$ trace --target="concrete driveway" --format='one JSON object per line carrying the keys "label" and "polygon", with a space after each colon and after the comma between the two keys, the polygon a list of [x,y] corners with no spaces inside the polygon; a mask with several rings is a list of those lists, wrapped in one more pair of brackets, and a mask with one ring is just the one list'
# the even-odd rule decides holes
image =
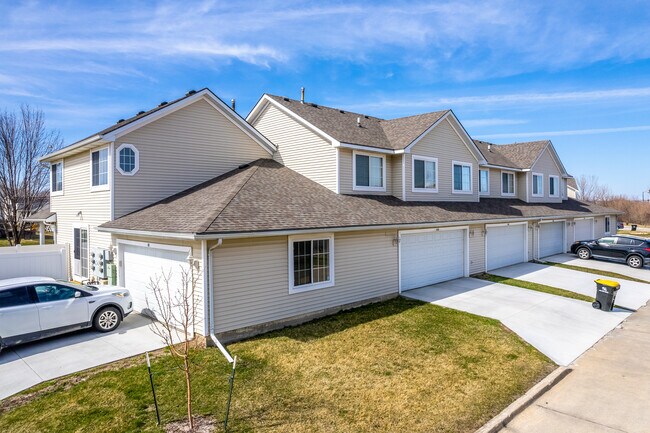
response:
{"label": "concrete driveway", "polygon": [[[596,290],[595,279],[602,278],[611,280],[613,278],[589,273],[533,263],[522,263],[491,271],[491,274],[547,285],[590,296],[595,298]],[[625,280],[619,280],[621,287],[616,298],[616,305],[636,311],[650,300],[650,284],[636,282]]]}
{"label": "concrete driveway", "polygon": [[126,318],[117,330],[104,334],[91,330],[85,330],[32,343],[5,350],[0,353],[0,400],[39,383],[59,377],[163,347],[161,339],[152,332],[149,326],[151,320],[134,313]]}
{"label": "concrete driveway", "polygon": [[593,345],[630,315],[628,311],[618,310],[609,313],[593,309],[590,303],[512,286],[471,278],[464,278],[404,292],[403,296],[499,320],[506,326],[559,365],[568,365]]}
{"label": "concrete driveway", "polygon": [[650,282],[650,268],[646,267],[639,269],[632,268],[623,263],[600,260],[595,259],[585,260],[578,259],[575,255],[569,254],[560,254],[548,257],[541,260],[556,263],[560,263],[575,266],[599,270],[613,272],[629,276],[630,277]]}

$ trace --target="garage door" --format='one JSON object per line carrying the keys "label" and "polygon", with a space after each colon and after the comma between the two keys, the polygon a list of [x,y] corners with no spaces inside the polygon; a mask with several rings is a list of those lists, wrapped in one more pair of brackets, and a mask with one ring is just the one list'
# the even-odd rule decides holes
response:
{"label": "garage door", "polygon": [[541,223],[539,231],[539,254],[540,258],[545,257],[564,252],[564,222],[554,222],[550,223]]}
{"label": "garage door", "polygon": [[122,275],[121,282],[130,292],[132,296],[135,310],[155,317],[158,309],[155,297],[151,288],[152,280],[159,279],[160,287],[165,288],[165,283],[161,275],[171,276],[169,288],[177,293],[182,286],[182,271],[188,272],[189,268],[188,260],[189,250],[185,251],[143,245],[121,244],[119,246],[122,265]]}
{"label": "garage door", "polygon": [[527,224],[516,224],[512,225],[488,226],[486,240],[486,265],[488,271],[526,261],[526,245],[525,241],[527,233]]}
{"label": "garage door", "polygon": [[574,236],[575,236],[574,240],[592,240],[594,236],[593,235],[593,219],[583,219],[579,220],[575,220],[574,232]]}
{"label": "garage door", "polygon": [[465,276],[465,241],[466,237],[464,229],[412,233],[402,232],[400,241],[401,279],[401,290],[408,290]]}

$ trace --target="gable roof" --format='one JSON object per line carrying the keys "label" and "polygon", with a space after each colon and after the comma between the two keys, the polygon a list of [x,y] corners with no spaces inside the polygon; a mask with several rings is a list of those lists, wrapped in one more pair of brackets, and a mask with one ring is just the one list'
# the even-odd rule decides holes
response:
{"label": "gable roof", "polygon": [[567,178],[567,186],[577,191],[579,190],[576,179],[572,176]]}
{"label": "gable roof", "polygon": [[495,144],[479,140],[473,140],[487,161],[489,165],[501,166],[523,170],[528,169],[530,170],[541,154],[551,143],[549,140],[504,144]]}
{"label": "gable roof", "polygon": [[201,99],[205,100],[259,144],[271,154],[276,150],[276,146],[249,124],[237,113],[208,88],[204,88],[198,91],[190,91],[184,96],[169,102],[162,103],[154,108],[123,120],[83,139],[62,148],[42,157],[39,161],[50,161],[61,157],[70,152],[85,148],[92,147],[112,141],[119,136],[136,129]]}
{"label": "gable roof", "polygon": [[468,202],[405,202],[391,196],[366,196],[337,194],[273,160],[261,159],[135,212],[101,225],[99,231],[118,232],[134,232],[171,235],[184,233],[191,237],[205,237],[229,234],[351,228],[357,227],[412,226],[441,223],[560,217],[619,213],[612,209],[571,200],[560,203],[528,203],[513,199],[483,198],[480,203]]}

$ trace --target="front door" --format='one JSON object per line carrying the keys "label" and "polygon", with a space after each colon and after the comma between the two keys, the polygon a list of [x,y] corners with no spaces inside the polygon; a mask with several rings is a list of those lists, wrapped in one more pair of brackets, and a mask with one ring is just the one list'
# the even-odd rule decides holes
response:
{"label": "front door", "polygon": [[74,228],[74,249],[73,272],[76,277],[88,278],[88,230],[85,228]]}

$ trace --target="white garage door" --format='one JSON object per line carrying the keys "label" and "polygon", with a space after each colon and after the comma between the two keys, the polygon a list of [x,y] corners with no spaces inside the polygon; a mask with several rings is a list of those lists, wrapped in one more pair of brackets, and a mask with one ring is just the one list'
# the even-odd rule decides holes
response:
{"label": "white garage door", "polygon": [[444,230],[414,233],[402,232],[400,244],[401,278],[401,290],[408,290],[465,276],[465,242],[466,236],[464,228],[457,230]]}
{"label": "white garage door", "polygon": [[574,233],[574,240],[580,241],[583,240],[591,240],[594,238],[593,229],[593,223],[594,219],[587,219],[575,220]]}
{"label": "white garage door", "polygon": [[486,262],[488,271],[526,261],[526,245],[525,241],[527,233],[527,224],[516,224],[512,225],[488,226],[486,240]]}
{"label": "white garage door", "polygon": [[131,293],[134,304],[134,310],[155,316],[158,309],[156,299],[151,289],[152,281],[158,279],[160,287],[167,291],[162,275],[170,276],[170,289],[178,291],[182,286],[182,271],[188,272],[189,268],[188,258],[189,250],[183,251],[153,247],[154,246],[125,244],[120,243],[119,247],[122,264],[122,275],[121,282]]}
{"label": "white garage door", "polygon": [[564,252],[564,222],[553,222],[551,223],[541,223],[539,231],[539,254],[540,258]]}

